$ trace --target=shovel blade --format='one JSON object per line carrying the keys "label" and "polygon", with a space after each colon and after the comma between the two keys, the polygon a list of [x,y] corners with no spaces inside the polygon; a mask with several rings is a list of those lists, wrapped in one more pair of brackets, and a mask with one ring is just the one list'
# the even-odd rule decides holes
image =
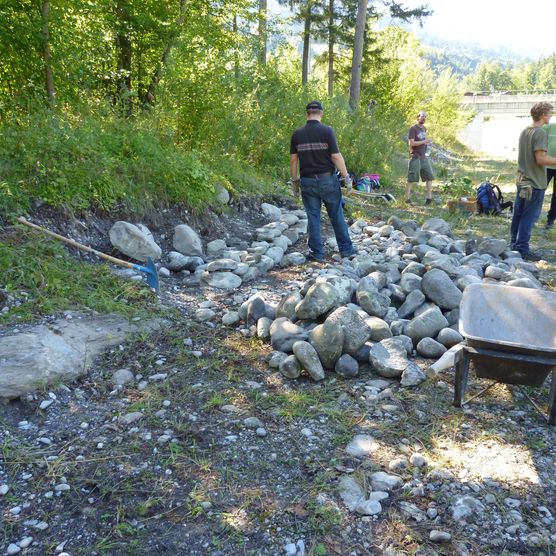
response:
{"label": "shovel blade", "polygon": [[148,286],[152,289],[158,294],[159,288],[159,280],[157,270],[155,265],[151,257],[147,257],[147,261],[145,266],[138,265],[134,265],[135,269],[145,273],[147,281]]}

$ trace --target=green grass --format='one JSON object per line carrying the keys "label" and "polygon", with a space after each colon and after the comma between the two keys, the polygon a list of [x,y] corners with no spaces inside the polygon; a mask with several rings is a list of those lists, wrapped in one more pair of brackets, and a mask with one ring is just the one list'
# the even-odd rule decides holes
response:
{"label": "green grass", "polygon": [[53,314],[68,310],[80,310],[87,309],[103,313],[116,312],[129,316],[152,316],[154,296],[147,287],[122,279],[116,279],[107,263],[95,265],[81,262],[71,257],[64,247],[52,240],[39,237],[34,234],[23,231],[20,226],[5,230],[0,237],[0,284],[7,294],[14,297],[17,302],[7,313],[0,314],[0,324],[29,321],[44,315]]}

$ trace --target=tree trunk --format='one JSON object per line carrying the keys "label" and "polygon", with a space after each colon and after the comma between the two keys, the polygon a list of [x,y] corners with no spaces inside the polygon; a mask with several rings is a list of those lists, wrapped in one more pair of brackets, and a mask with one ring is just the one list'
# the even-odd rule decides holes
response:
{"label": "tree trunk", "polygon": [[359,105],[360,95],[362,63],[365,30],[368,0],[358,0],[358,7],[352,64],[350,88],[350,106],[355,109]]}
{"label": "tree trunk", "polygon": [[151,80],[145,96],[144,102],[150,105],[154,103],[156,88],[160,80],[163,71],[167,63],[171,51],[179,34],[179,30],[184,22],[186,11],[186,0],[180,0],[180,12],[175,24],[175,28],[169,38],[165,49],[158,65],[151,78]]}
{"label": "tree trunk", "polygon": [[306,85],[308,81],[309,67],[310,42],[311,19],[312,15],[311,10],[312,6],[311,2],[307,2],[304,25],[303,42],[302,67],[302,86]]}
{"label": "tree trunk", "polygon": [[[236,83],[239,81],[240,68],[239,61],[239,45],[236,45],[236,48],[234,50],[234,76]],[[238,18],[236,13],[233,18],[233,29],[234,37],[238,37]]]}
{"label": "tree trunk", "polygon": [[44,66],[46,91],[48,100],[51,106],[55,106],[55,98],[56,92],[55,90],[53,73],[51,63],[49,27],[50,7],[50,0],[44,0],[42,4],[42,21],[43,25],[42,30],[42,51]]}
{"label": "tree trunk", "polygon": [[259,0],[259,63],[262,67],[266,65],[267,57],[267,0]]}
{"label": "tree trunk", "polygon": [[329,97],[333,97],[334,81],[334,55],[335,33],[334,24],[335,20],[334,5],[334,0],[329,0],[329,12],[328,35],[328,93]]}
{"label": "tree trunk", "polygon": [[132,50],[132,44],[127,29],[130,18],[130,13],[128,0],[117,0],[116,5],[116,12],[118,17],[116,38],[115,41],[118,54],[117,71],[117,97],[124,116],[129,117],[132,113],[131,88]]}

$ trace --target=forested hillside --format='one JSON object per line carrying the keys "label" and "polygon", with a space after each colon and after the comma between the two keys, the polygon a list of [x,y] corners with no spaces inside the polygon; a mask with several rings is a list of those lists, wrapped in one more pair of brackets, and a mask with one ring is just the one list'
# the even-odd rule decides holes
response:
{"label": "forested hillside", "polygon": [[[236,0],[208,3],[202,0],[168,2],[127,0],[112,2],[6,0],[0,8],[0,56],[0,126],[3,139],[0,148],[0,184],[4,214],[23,210],[35,198],[51,204],[82,208],[95,204],[104,208],[123,202],[136,210],[145,210],[154,203],[180,200],[200,209],[210,202],[218,183],[231,191],[254,190],[286,178],[290,131],[304,121],[303,106],[314,97],[324,101],[326,122],[334,126],[351,169],[380,171],[388,181],[396,175],[395,154],[405,150],[403,135],[419,109],[428,109],[430,129],[440,139],[449,143],[462,120],[457,110],[457,82],[447,74],[437,80],[414,36],[398,28],[372,31],[376,5],[362,1],[291,3],[295,16],[303,25],[300,37],[290,22],[269,18],[264,0]],[[308,47],[316,40],[327,41],[327,54],[309,68]],[[390,11],[400,21],[426,17],[426,9],[405,11],[392,1]],[[296,45],[304,44],[301,55]]]}

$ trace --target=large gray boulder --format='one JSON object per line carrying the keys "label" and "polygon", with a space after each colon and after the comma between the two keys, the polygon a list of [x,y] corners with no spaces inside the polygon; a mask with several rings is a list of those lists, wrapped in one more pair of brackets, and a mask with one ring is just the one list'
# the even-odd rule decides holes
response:
{"label": "large gray boulder", "polygon": [[315,349],[311,344],[305,341],[298,341],[293,344],[292,349],[295,356],[298,360],[302,368],[307,371],[313,380],[318,381],[325,379],[325,374],[321,362]]}
{"label": "large gray boulder", "polygon": [[228,290],[236,289],[242,284],[242,278],[231,272],[222,271],[224,272],[211,272],[205,271],[202,275],[202,281],[211,287],[219,289]]}
{"label": "large gray boulder", "polygon": [[276,308],[276,318],[285,317],[292,321],[296,320],[295,308],[302,298],[298,290],[291,293],[284,295],[280,300]]}
{"label": "large gray boulder", "polygon": [[265,216],[270,220],[275,221],[280,220],[282,215],[280,208],[274,205],[267,203],[261,203],[261,210]]}
{"label": "large gray boulder", "polygon": [[372,316],[376,316],[381,318],[385,316],[390,305],[390,299],[387,295],[377,291],[373,291],[372,289],[358,289],[356,296],[357,302],[363,309],[367,313]]}
{"label": "large gray boulder", "polygon": [[372,368],[380,375],[388,378],[401,376],[401,375],[408,365],[407,352],[402,341],[395,337],[381,341],[372,346],[369,357]]}
{"label": "large gray boulder", "polygon": [[438,307],[434,306],[427,309],[414,318],[404,326],[404,334],[410,337],[415,344],[419,342],[422,338],[429,337],[435,337],[439,331],[448,326],[448,322]]}
{"label": "large gray boulder", "polygon": [[298,319],[308,319],[313,320],[327,312],[335,306],[338,302],[339,295],[335,287],[325,281],[321,283],[316,283],[310,287],[302,301],[298,303],[295,309],[296,315]]}
{"label": "large gray boulder", "polygon": [[275,320],[270,327],[270,331],[271,345],[274,350],[281,351],[287,353],[292,353],[292,348],[294,343],[301,340],[304,341],[308,339],[308,334],[306,330],[294,324],[289,319],[282,317]]}
{"label": "large gray boulder", "polygon": [[356,288],[356,282],[347,276],[326,276],[317,278],[316,282],[326,282],[333,286],[338,291],[338,303],[346,305],[351,302],[353,294]]}
{"label": "large gray boulder", "polygon": [[421,283],[421,289],[430,300],[443,309],[453,309],[459,306],[462,297],[462,293],[452,281],[445,271],[438,269],[432,269],[423,276]]}
{"label": "large gray boulder", "polygon": [[370,329],[370,340],[377,342],[389,338],[393,336],[392,332],[387,322],[384,320],[374,316],[371,316],[364,319],[366,323]]}
{"label": "large gray boulder", "polygon": [[421,230],[426,231],[436,232],[439,234],[448,236],[452,238],[452,232],[451,227],[449,223],[442,219],[437,217],[433,217],[426,220],[421,227]]}
{"label": "large gray boulder", "polygon": [[151,234],[130,223],[123,221],[118,221],[112,227],[109,232],[109,237],[112,245],[122,253],[130,257],[139,261],[146,261],[149,256],[154,260],[159,259],[162,253],[161,249],[154,241]]}
{"label": "large gray boulder", "polygon": [[355,310],[345,307],[340,307],[327,317],[326,323],[334,326],[339,329],[343,330],[343,352],[352,355],[356,353],[359,348],[367,342],[371,335],[371,330],[363,318]]}
{"label": "large gray boulder", "polygon": [[420,290],[416,290],[410,291],[404,302],[398,309],[398,317],[404,319],[412,316],[416,309],[418,309],[425,301],[425,297],[424,293]]}
{"label": "large gray boulder", "polygon": [[507,241],[502,239],[492,238],[485,238],[479,242],[477,249],[479,253],[484,254],[489,254],[494,257],[498,257],[506,250],[507,246]]}
{"label": "large gray boulder", "polygon": [[203,249],[201,240],[195,231],[189,226],[185,224],[181,224],[174,227],[173,246],[175,250],[185,255],[203,257]]}
{"label": "large gray boulder", "polygon": [[446,347],[434,339],[429,337],[425,337],[419,341],[416,347],[416,351],[422,356],[428,358],[439,358],[447,351]]}
{"label": "large gray boulder", "polygon": [[329,369],[333,369],[337,361],[342,354],[344,338],[344,330],[335,322],[328,322],[328,318],[324,323],[316,326],[309,333],[309,341],[316,350],[320,360],[325,368]]}
{"label": "large gray boulder", "polygon": [[421,285],[422,277],[418,275],[411,272],[405,272],[401,274],[400,285],[404,292],[408,294],[416,290],[421,290]]}
{"label": "large gray boulder", "polygon": [[187,270],[193,273],[199,266],[204,264],[204,260],[200,257],[196,257],[186,256],[176,251],[171,251],[168,256],[167,268],[172,271],[177,272],[183,270]]}

